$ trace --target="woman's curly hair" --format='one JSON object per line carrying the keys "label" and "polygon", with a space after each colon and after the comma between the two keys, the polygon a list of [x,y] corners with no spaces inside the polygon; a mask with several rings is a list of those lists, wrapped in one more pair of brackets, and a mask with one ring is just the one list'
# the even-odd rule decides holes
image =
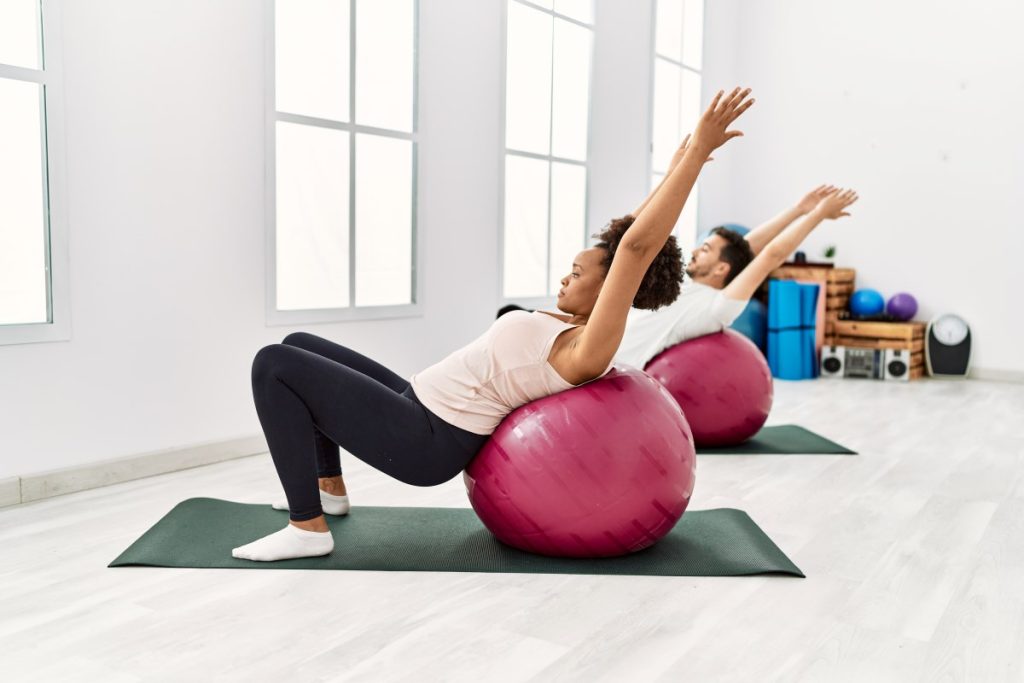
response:
{"label": "woman's curly hair", "polygon": [[[654,310],[673,303],[679,295],[684,272],[682,253],[674,236],[670,236],[647,270],[633,301],[633,306],[641,309]],[[631,214],[612,220],[601,232],[592,236],[599,240],[595,246],[605,249],[606,254],[602,262],[606,274],[611,265],[622,238],[635,219]]]}

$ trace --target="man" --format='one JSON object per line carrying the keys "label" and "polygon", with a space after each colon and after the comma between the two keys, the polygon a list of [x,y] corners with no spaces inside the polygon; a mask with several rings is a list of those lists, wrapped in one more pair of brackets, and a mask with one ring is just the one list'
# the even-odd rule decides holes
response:
{"label": "man", "polygon": [[[677,300],[672,304],[656,311],[632,310],[615,361],[641,368],[664,349],[686,340],[720,331],[731,324],[743,311],[749,300],[772,271],[784,263],[786,259],[821,222],[850,215],[844,210],[858,199],[856,192],[823,185],[811,191],[793,206],[744,236],[723,227],[715,228],[703,243],[695,248],[685,272],[688,277]],[[685,148],[685,140],[670,167],[669,174]],[[642,211],[661,185],[636,210]],[[804,220],[793,224],[802,215]]]}
{"label": "man", "polygon": [[[783,264],[788,257],[820,223],[850,215],[844,210],[859,198],[853,190],[842,190],[830,185],[822,185],[809,192],[794,205],[744,236],[723,227],[715,228],[707,238],[693,250],[680,295],[674,303],[655,311],[635,309],[630,311],[623,339],[615,356],[616,362],[643,368],[655,356],[667,348],[686,340],[720,331],[732,324],[770,273]],[[672,158],[666,179],[682,158],[689,140],[688,135]],[[631,215],[638,216],[664,184],[664,179]],[[521,307],[512,304],[499,309],[498,316]]]}

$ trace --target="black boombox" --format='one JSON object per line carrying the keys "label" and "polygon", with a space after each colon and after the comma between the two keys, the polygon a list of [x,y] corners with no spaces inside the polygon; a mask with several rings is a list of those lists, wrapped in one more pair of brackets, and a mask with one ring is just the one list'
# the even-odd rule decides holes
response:
{"label": "black boombox", "polygon": [[911,364],[911,349],[875,349],[840,346],[824,346],[821,353],[820,376],[824,378],[862,378],[882,380],[909,381]]}

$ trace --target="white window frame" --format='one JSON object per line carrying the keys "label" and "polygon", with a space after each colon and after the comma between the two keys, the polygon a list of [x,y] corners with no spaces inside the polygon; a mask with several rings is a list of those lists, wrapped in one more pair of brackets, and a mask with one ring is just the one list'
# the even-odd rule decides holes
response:
{"label": "white window frame", "polygon": [[[657,28],[658,0],[654,0],[652,6],[650,31],[651,61],[649,88],[648,146],[650,151],[647,176],[649,184],[649,192],[654,190],[658,186],[651,181],[656,171],[653,166],[654,152],[654,142],[653,138],[654,128],[655,82],[656,63],[659,58],[701,77],[701,100],[704,101],[704,76],[703,72],[704,62],[706,27],[707,23],[706,14],[708,0],[704,0],[704,11],[702,11],[701,40],[701,67],[698,69],[679,61],[657,54]],[[694,235],[689,239],[696,240],[701,233],[699,216],[700,196],[700,183],[698,178],[687,199],[687,203],[695,201],[695,226]],[[679,223],[672,229],[678,240]],[[680,87],[680,99],[683,91]]]}
{"label": "white window frame", "polygon": [[46,241],[48,322],[0,325],[0,345],[62,341],[71,340],[71,335],[66,178],[66,152],[64,118],[61,0],[42,0],[39,4],[41,15],[43,69],[33,69],[0,65],[0,78],[37,83],[43,86],[42,108],[44,193],[44,237]]}
{"label": "white window frame", "polygon": [[[418,154],[419,140],[418,117],[419,79],[419,0],[414,0],[413,91],[412,133],[408,133],[355,124],[356,14],[358,2],[372,2],[372,0],[352,0],[350,6],[349,85],[350,122],[344,123],[307,116],[277,112],[275,92],[275,0],[264,0],[265,66],[265,248],[266,288],[265,309],[267,326],[278,326],[396,318],[422,317],[423,313],[423,251],[422,233],[418,226]],[[351,305],[347,307],[294,310],[278,310],[276,306],[277,275],[276,264],[276,125],[278,121],[311,125],[349,132],[350,149],[349,182],[349,293]],[[357,132],[412,141],[411,230],[412,304],[356,306],[356,203],[355,184],[356,136]]]}
{"label": "white window frame", "polygon": [[[553,295],[538,297],[507,297],[504,290],[505,238],[505,178],[506,156],[510,154],[543,161],[564,163],[584,167],[586,175],[584,198],[584,231],[582,249],[589,243],[590,190],[591,176],[590,167],[592,152],[592,128],[594,69],[594,44],[596,36],[596,1],[592,7],[594,14],[593,24],[589,24],[526,0],[506,0],[502,20],[501,34],[502,66],[502,84],[500,105],[499,180],[497,299],[500,305],[515,303],[526,308],[540,309],[553,306],[557,297]],[[588,29],[592,32],[590,68],[588,78],[587,137],[587,159],[583,163],[577,160],[510,149],[506,146],[508,55],[508,26],[509,6],[513,1]],[[551,206],[551,196],[552,174],[549,167],[548,196],[548,212],[546,246],[547,251],[546,276],[550,277]],[[553,121],[554,98],[552,93],[549,115],[549,119]],[[551,148],[552,126],[549,136],[549,152]],[[554,38],[550,49],[554,52]]]}

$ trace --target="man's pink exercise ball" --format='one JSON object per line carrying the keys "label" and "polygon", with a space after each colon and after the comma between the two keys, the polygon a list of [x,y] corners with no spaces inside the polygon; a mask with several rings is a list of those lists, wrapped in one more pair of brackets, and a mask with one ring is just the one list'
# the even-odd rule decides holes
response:
{"label": "man's pink exercise ball", "polygon": [[483,524],[503,543],[532,553],[566,557],[611,557],[638,551],[655,543],[672,529],[687,507],[694,484],[696,458],[690,429],[678,405],[657,381],[634,368],[615,368],[599,380],[526,404],[507,416],[463,473],[470,502]]}
{"label": "man's pink exercise ball", "polygon": [[742,443],[756,434],[767,420],[773,401],[773,387],[770,369],[762,353],[749,339],[727,328],[722,332],[695,338],[668,348],[649,362],[644,370],[665,386],[681,407],[691,428],[697,446],[728,446]]}

